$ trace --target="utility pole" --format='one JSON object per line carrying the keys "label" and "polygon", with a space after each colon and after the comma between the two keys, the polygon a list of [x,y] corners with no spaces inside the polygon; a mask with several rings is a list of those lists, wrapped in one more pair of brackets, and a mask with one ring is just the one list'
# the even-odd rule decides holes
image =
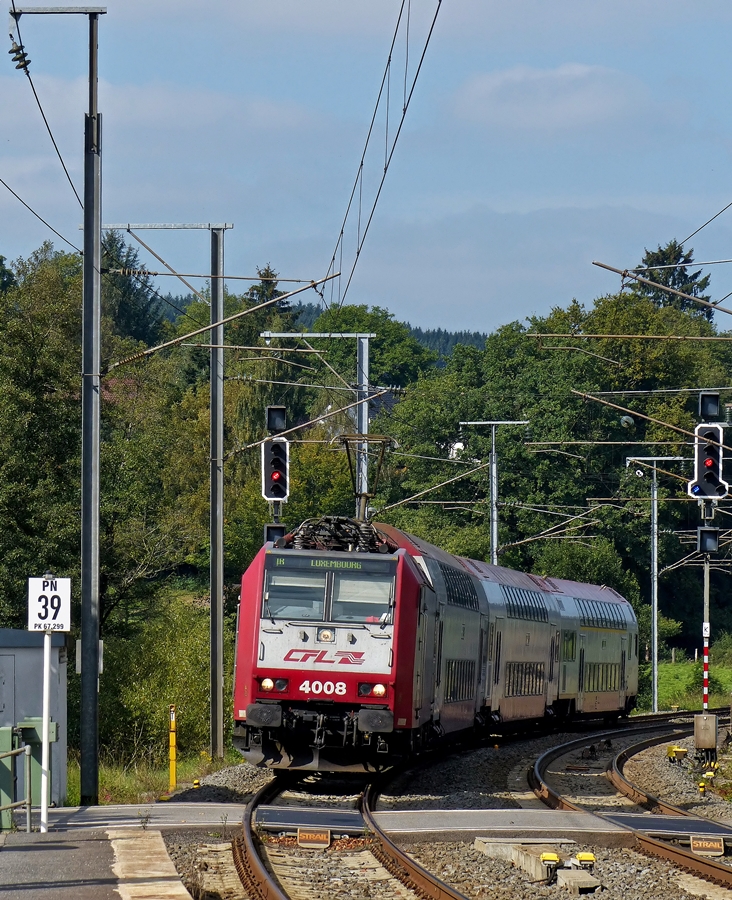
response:
{"label": "utility pole", "polygon": [[688,458],[675,456],[660,456],[656,457],[626,457],[626,468],[631,462],[652,463],[651,508],[651,595],[652,607],[651,630],[652,658],[652,712],[658,712],[658,502],[657,463],[663,461],[684,461]]}
{"label": "utility pole", "polygon": [[459,426],[491,426],[490,481],[490,527],[491,565],[498,565],[498,477],[496,443],[496,430],[499,425],[529,425],[529,420],[490,420],[486,421],[460,421]]}
{"label": "utility pole", "polygon": [[[223,456],[224,417],[223,412],[224,373],[224,326],[220,324],[211,329],[210,369],[210,738],[212,757],[224,758],[223,720],[224,712],[223,686],[224,680],[223,645],[223,585],[224,563],[223,540],[223,507],[224,503]],[[219,323],[224,317],[224,235],[226,230],[234,227],[232,223],[146,224],[121,223],[104,225],[102,229],[132,232],[136,230],[209,230],[211,238],[211,287],[210,324]]]}
{"label": "utility pole", "polygon": [[[216,758],[224,757],[223,700],[224,669],[223,658],[223,586],[224,564],[223,538],[224,462],[224,324],[219,324],[211,330],[210,385],[210,541],[210,635],[211,755]],[[224,228],[211,228],[211,294],[210,317],[211,324],[220,323],[224,316]]]}
{"label": "utility pole", "polygon": [[367,398],[369,390],[369,340],[377,336],[372,333],[342,333],[338,332],[326,333],[292,332],[278,333],[266,331],[259,335],[267,341],[273,338],[346,338],[357,340],[357,378],[355,391],[358,404],[356,408],[356,426],[358,435],[367,439],[358,441],[356,459],[356,518],[360,517],[362,504],[360,499],[368,494],[368,451],[369,413]]}
{"label": "utility pole", "polygon": [[9,12],[16,25],[22,15],[41,14],[83,14],[89,18],[88,111],[85,117],[82,333],[82,462],[81,485],[81,684],[80,737],[80,801],[82,806],[98,805],[98,703],[100,610],[99,605],[100,425],[101,311],[101,115],[98,109],[98,18],[107,12],[106,7],[16,7]]}

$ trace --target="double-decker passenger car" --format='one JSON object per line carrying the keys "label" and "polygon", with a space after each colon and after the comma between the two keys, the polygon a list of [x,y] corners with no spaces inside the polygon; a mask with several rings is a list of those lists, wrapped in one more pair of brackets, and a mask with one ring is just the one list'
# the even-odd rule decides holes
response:
{"label": "double-decker passenger car", "polygon": [[377,769],[444,738],[472,729],[499,730],[503,723],[602,715],[609,718],[627,714],[635,705],[638,669],[637,622],[630,603],[611,588],[528,574],[453,555],[390,526],[329,517],[305,523],[284,539],[264,546],[243,576],[239,613],[234,692],[234,743],[251,763],[263,766],[330,770]]}

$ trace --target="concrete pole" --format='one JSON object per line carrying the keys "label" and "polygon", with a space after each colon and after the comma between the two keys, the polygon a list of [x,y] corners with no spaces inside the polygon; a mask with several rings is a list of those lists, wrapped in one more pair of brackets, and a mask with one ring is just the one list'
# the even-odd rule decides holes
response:
{"label": "concrete pole", "polygon": [[82,310],[82,437],[81,530],[81,597],[82,603],[80,741],[80,801],[82,806],[98,805],[98,693],[100,613],[99,604],[100,426],[101,260],[101,118],[97,104],[98,67],[98,14],[92,13],[89,18],[89,110],[85,123],[83,301]]}
{"label": "concrete pole", "polygon": [[[223,459],[224,407],[223,402],[224,380],[224,325],[219,325],[211,330],[210,383],[210,619],[210,716],[211,756],[217,758],[224,758],[223,715],[223,686],[224,676],[223,653],[223,575],[224,569],[223,546]],[[224,229],[211,229],[211,295],[210,320],[212,324],[224,319]]]}
{"label": "concrete pole", "polygon": [[490,527],[491,561],[491,565],[498,565],[498,482],[497,463],[496,440],[496,431],[497,427],[494,423],[491,427],[490,481]]}
{"label": "concrete pole", "polygon": [[651,632],[652,652],[652,712],[658,712],[658,507],[657,484],[657,470],[656,463],[654,460],[652,471],[651,500],[651,577],[652,581],[651,588],[652,610]]}
{"label": "concrete pole", "polygon": [[[356,409],[357,432],[362,435],[367,435],[369,431],[369,412],[367,399],[369,387],[369,337],[365,335],[359,335],[357,339],[357,398],[360,402]],[[356,475],[357,495],[356,517],[365,519],[366,515],[368,487],[368,445],[367,441],[360,441],[357,448]]]}

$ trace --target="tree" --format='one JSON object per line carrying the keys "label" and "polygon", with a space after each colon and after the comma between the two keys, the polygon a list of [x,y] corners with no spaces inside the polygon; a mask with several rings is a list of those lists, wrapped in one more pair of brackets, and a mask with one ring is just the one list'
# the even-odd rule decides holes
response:
{"label": "tree", "polygon": [[[380,307],[350,306],[332,307],[321,315],[315,323],[314,330],[321,332],[373,333],[377,336],[370,341],[370,383],[378,385],[393,385],[404,387],[432,368],[437,355],[425,347],[413,336],[408,325],[396,321],[392,313]],[[328,343],[328,361],[347,381],[356,382],[356,353],[354,344],[343,340],[335,340]],[[322,348],[322,341],[317,346]]]}
{"label": "tree", "polygon": [[0,624],[10,628],[22,625],[26,603],[26,578],[49,568],[60,576],[77,576],[79,568],[80,442],[80,415],[79,392],[81,314],[81,269],[79,256],[54,252],[48,242],[26,260],[20,258],[15,265],[15,284],[0,294],[0,444]]}
{"label": "tree", "polygon": [[0,254],[0,293],[4,293],[15,284],[15,279],[12,270],[7,268],[5,265],[6,258]]}
{"label": "tree", "polygon": [[[102,300],[104,314],[110,318],[117,336],[126,337],[151,345],[157,342],[161,333],[163,320],[162,301],[155,295],[150,276],[131,276],[105,273],[102,280]],[[102,270],[123,268],[130,269],[142,268],[137,250],[125,243],[118,231],[110,231],[105,235],[102,246]]]}
{"label": "tree", "polygon": [[[673,239],[663,247],[659,245],[656,251],[646,250],[640,266],[646,270],[639,273],[643,278],[710,302],[710,297],[704,293],[710,283],[710,275],[701,276],[701,269],[689,274],[688,267],[693,264],[693,249],[684,252],[683,246]],[[713,310],[654,287],[638,283],[633,291],[641,296],[649,297],[657,307],[672,306],[684,312],[690,312],[711,321],[713,316]]]}

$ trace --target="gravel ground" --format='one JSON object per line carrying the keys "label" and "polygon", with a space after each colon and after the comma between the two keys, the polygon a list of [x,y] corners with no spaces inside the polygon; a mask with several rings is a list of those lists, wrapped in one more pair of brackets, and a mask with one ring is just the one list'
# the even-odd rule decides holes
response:
{"label": "gravel ground", "polygon": [[[411,844],[405,849],[424,867],[468,897],[478,900],[512,900],[569,896],[563,891],[559,892],[556,886],[531,883],[526,873],[508,862],[490,858],[466,842]],[[611,851],[587,846],[576,846],[571,851],[589,850],[595,854],[597,862],[593,875],[603,884],[602,899],[606,900],[692,900],[692,895],[680,888],[672,867],[660,861],[652,860],[631,850],[625,849]]]}
{"label": "gravel ground", "polygon": [[539,755],[556,745],[577,738],[577,733],[569,734],[558,734],[520,741],[518,745],[508,741],[493,746],[458,754],[406,773],[390,784],[379,800],[378,810],[437,809],[494,809],[515,808],[519,806],[508,788],[509,777],[516,768],[527,769]]}
{"label": "gravel ground", "polygon": [[[517,808],[509,787],[511,776],[526,769],[543,751],[577,737],[576,733],[545,736],[461,753],[400,776],[380,799],[379,810]],[[530,883],[526,874],[506,861],[491,859],[467,842],[413,843],[406,848],[422,864],[474,900],[518,900],[557,896],[557,887]],[[681,889],[670,866],[627,849],[579,848],[592,850],[598,859],[595,874],[604,885],[603,900],[690,900],[692,895]],[[688,762],[678,767],[667,762],[666,745],[657,746],[628,762],[625,775],[648,791],[690,811],[714,818],[732,819],[732,805],[711,791],[700,801],[698,790],[699,772]],[[200,788],[185,790],[174,796],[173,801],[247,802],[255,791],[272,778],[271,772],[244,764],[224,769],[203,779]],[[165,844],[180,874],[194,897],[200,896],[201,868],[206,866],[197,853],[198,846],[232,839],[231,830],[164,833]],[[354,799],[360,788],[347,779],[330,780],[312,775],[293,785],[280,802],[323,806]],[[325,884],[348,861],[335,859],[344,850],[336,849],[329,852],[301,851],[314,879]],[[333,893],[354,900],[378,895],[346,890],[346,885],[333,882]],[[676,742],[689,748],[693,758],[693,739]],[[232,893],[225,900],[237,900]],[[732,755],[727,761],[732,769]]]}
{"label": "gravel ground", "polygon": [[[692,736],[672,743],[688,750],[687,759],[679,764],[669,763],[667,756],[668,743],[651,747],[629,760],[624,769],[625,777],[651,794],[694,814],[708,818],[732,820],[732,803],[724,799],[711,788],[701,798],[698,785],[707,767],[700,767],[694,759],[694,741]],[[732,770],[732,755],[727,750],[719,756],[721,770]],[[720,736],[720,745],[726,733],[726,728]],[[720,783],[723,775],[714,780]]]}

